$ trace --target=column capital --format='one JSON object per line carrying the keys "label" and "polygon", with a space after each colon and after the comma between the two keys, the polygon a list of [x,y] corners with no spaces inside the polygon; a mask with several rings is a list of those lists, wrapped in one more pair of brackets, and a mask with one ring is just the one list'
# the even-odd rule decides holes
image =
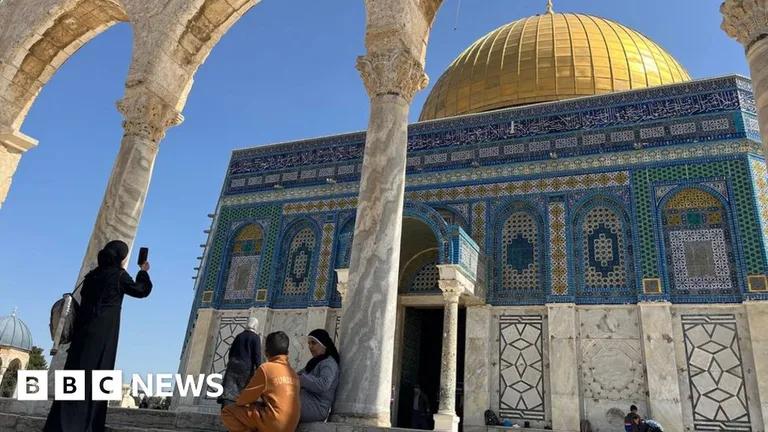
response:
{"label": "column capital", "polygon": [[721,4],[720,11],[723,16],[721,27],[724,32],[742,44],[748,52],[752,44],[768,34],[768,3],[764,0],[726,0]]}
{"label": "column capital", "polygon": [[464,274],[461,270],[459,265],[451,264],[437,264],[440,277],[438,281],[439,288],[442,292],[444,298],[447,303],[458,302],[460,295],[472,295],[474,292],[474,283],[468,278]]}
{"label": "column capital", "polygon": [[133,135],[148,139],[157,144],[164,136],[168,128],[178,125],[183,121],[183,117],[175,107],[169,104],[148,89],[138,88],[131,88],[126,90],[125,96],[117,102],[117,110],[123,114],[124,119],[123,124],[125,136]]}
{"label": "column capital", "polygon": [[428,77],[424,71],[422,62],[406,50],[397,48],[391,50],[371,52],[363,56],[358,57],[356,66],[360,73],[370,98],[382,95],[398,95],[404,98],[409,104],[412,100],[415,93],[426,87],[429,81]]}

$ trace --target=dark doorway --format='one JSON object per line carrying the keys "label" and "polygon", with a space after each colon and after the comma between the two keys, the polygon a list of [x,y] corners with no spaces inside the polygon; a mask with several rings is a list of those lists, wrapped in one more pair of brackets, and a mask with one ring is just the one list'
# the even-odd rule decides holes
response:
{"label": "dark doorway", "polygon": [[[443,309],[428,309],[406,308],[403,324],[403,332],[401,370],[397,423],[397,427],[413,428],[415,419],[413,414],[414,400],[414,387],[418,384],[427,398],[431,413],[436,413],[439,403],[439,395],[443,329]],[[463,389],[465,323],[465,312],[462,308],[459,313],[457,365],[457,380],[456,411],[458,415],[462,415],[463,402],[462,398]],[[430,414],[427,424],[428,429],[432,429],[432,419]]]}

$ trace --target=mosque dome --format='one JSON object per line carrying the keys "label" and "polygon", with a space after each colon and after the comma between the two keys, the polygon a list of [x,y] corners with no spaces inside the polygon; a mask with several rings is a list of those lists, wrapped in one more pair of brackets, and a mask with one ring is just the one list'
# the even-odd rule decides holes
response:
{"label": "mosque dome", "polygon": [[690,77],[684,68],[664,49],[638,32],[615,22],[594,16],[574,13],[554,13],[549,5],[546,13],[517,20],[500,27],[477,40],[455,59],[438,80],[428,97],[421,112],[420,121],[523,105],[689,81]]}
{"label": "mosque dome", "polygon": [[30,330],[24,322],[17,317],[15,312],[8,316],[0,317],[0,347],[9,347],[31,352],[32,346],[32,338]]}

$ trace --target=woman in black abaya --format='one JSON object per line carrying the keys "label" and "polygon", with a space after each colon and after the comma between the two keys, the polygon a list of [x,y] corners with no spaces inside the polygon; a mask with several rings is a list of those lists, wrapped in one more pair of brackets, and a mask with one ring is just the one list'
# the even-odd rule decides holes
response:
{"label": "woman in black abaya", "polygon": [[64,369],[71,370],[85,370],[85,401],[54,401],[51,408],[44,428],[44,432],[104,432],[108,401],[91,401],[91,370],[114,370],[118,342],[122,301],[125,294],[138,298],[145,298],[151,293],[152,285],[148,273],[149,263],[145,262],[136,276],[135,282],[121,265],[129,253],[129,249],[126,243],[116,240],[108,243],[98,254],[98,266],[85,276],[81,292],[80,308],[75,321],[73,336]]}

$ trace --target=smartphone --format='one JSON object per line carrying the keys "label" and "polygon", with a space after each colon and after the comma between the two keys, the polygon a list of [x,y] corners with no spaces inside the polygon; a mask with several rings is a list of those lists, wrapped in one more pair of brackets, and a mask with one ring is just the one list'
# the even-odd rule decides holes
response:
{"label": "smartphone", "polygon": [[138,260],[138,265],[140,266],[144,264],[147,261],[148,257],[148,248],[146,247],[141,247],[139,251]]}

